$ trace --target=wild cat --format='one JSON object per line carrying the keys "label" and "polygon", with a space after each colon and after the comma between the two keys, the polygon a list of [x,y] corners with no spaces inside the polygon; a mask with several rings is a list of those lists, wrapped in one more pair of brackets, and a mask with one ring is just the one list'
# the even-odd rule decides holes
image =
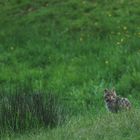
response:
{"label": "wild cat", "polygon": [[105,89],[104,92],[104,98],[107,109],[111,112],[116,113],[119,111],[125,110],[129,110],[131,108],[131,104],[129,100],[126,98],[125,98],[118,96],[117,95],[114,89],[112,90]]}

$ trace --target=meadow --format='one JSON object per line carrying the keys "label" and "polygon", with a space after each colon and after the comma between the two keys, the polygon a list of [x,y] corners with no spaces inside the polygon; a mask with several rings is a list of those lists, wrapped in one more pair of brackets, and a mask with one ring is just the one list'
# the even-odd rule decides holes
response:
{"label": "meadow", "polygon": [[[138,131],[140,128],[139,120],[140,96],[140,35],[140,7],[140,0],[135,0],[131,1],[127,0],[71,0],[29,0],[6,0],[0,2],[0,93],[0,134],[2,139],[13,139],[17,140],[28,139],[35,139],[39,140],[48,139],[69,139],[93,139],[100,140],[113,138],[116,140],[135,139],[139,139]],[[133,110],[129,112],[125,112],[118,114],[111,114],[106,111],[103,98],[103,92],[106,87],[110,88],[114,87],[119,95],[126,97],[132,102]]]}

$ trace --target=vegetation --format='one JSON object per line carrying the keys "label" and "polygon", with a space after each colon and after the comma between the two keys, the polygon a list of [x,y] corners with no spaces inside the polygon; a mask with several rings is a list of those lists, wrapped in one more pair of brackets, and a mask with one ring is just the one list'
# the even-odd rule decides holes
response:
{"label": "vegetation", "polygon": [[[104,113],[104,116],[103,114],[99,114],[95,117],[94,114],[89,113],[83,116],[73,118],[66,122],[68,123],[62,126],[64,127],[58,127],[52,130],[41,130],[35,131],[29,134],[23,135],[21,136],[23,137],[19,137],[19,135],[13,137],[12,135],[11,140],[46,140],[46,138],[50,140],[63,140],[61,139],[68,140],[81,140],[85,139],[90,140],[128,140],[132,139],[135,140],[139,140],[140,136],[139,135],[140,125],[139,120],[140,114],[139,110],[134,110],[130,112],[123,112],[119,114],[110,114]],[[3,139],[8,140],[8,138]]]}
{"label": "vegetation", "polygon": [[[0,94],[1,98],[0,105],[0,132],[1,136],[10,134],[14,132],[23,132],[43,129],[39,135],[39,139],[43,139],[47,138],[54,139],[104,139],[109,139],[109,136],[116,136],[116,139],[124,139],[125,134],[129,136],[125,139],[132,137],[138,138],[138,133],[134,130],[139,130],[139,123],[137,123],[139,116],[139,111],[133,111],[127,114],[124,113],[115,115],[111,114],[106,114],[103,99],[103,90],[107,87],[115,87],[118,93],[123,96],[128,97],[132,103],[134,108],[139,108],[140,74],[140,49],[139,45],[140,41],[140,35],[139,18],[140,12],[139,8],[140,2],[136,0],[131,1],[127,0],[103,0],[51,0],[6,0],[0,2],[0,67]],[[59,127],[52,130],[47,130],[47,134],[44,133],[46,127]],[[71,122],[67,121],[72,117]],[[105,136],[107,132],[109,132],[108,136]],[[83,119],[82,115],[86,115]],[[127,129],[131,127],[131,131]],[[35,99],[36,95],[38,100]]]}

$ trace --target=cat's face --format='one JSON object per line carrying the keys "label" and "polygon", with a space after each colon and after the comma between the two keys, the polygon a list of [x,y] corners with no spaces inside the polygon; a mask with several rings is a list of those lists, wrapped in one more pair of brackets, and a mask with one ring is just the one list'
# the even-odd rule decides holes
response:
{"label": "cat's face", "polygon": [[116,99],[116,93],[114,89],[112,90],[105,89],[104,91],[104,95],[105,101],[108,101],[106,102],[111,101],[112,101]]}

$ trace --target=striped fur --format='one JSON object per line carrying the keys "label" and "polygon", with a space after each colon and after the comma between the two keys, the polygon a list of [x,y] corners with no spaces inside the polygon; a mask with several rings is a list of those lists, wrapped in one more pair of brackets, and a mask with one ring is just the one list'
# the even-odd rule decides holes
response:
{"label": "striped fur", "polygon": [[111,90],[105,89],[104,92],[104,98],[106,106],[107,109],[111,112],[115,112],[115,113],[122,110],[129,110],[131,108],[131,104],[129,100],[127,98],[123,98],[119,96],[117,96],[115,90]]}

